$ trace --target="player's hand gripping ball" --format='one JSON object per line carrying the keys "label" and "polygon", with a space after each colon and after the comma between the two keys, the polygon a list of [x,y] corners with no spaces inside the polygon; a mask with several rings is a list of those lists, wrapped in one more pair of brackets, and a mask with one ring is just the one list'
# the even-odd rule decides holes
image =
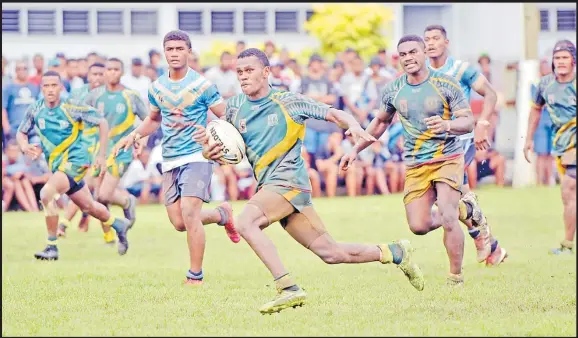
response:
{"label": "player's hand gripping ball", "polygon": [[[241,135],[233,125],[223,120],[218,119],[212,121],[207,125],[206,129],[201,127],[197,127],[198,129],[195,133],[194,137],[197,142],[202,141],[206,142],[205,148],[209,149],[211,153],[217,147],[221,149],[216,158],[210,155],[211,159],[223,164],[238,164],[244,159],[246,146]],[[205,135],[201,135],[204,129]]]}

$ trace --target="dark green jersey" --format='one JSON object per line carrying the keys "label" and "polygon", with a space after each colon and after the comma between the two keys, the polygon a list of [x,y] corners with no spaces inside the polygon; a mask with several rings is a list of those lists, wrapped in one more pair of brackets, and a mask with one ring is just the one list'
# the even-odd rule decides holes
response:
{"label": "dark green jersey", "polygon": [[269,95],[253,102],[243,93],[229,99],[227,103],[226,116],[227,121],[235,126],[242,136],[247,146],[246,151],[248,160],[253,168],[258,184],[258,189],[264,185],[277,185],[309,192],[311,187],[307,170],[301,154],[301,149],[305,131],[305,121],[309,118],[324,120],[330,107],[303,95],[299,94],[271,89]]}

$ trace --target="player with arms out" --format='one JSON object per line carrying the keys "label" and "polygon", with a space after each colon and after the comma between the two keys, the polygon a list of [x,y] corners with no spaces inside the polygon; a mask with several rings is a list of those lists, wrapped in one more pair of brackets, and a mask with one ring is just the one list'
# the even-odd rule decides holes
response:
{"label": "player with arms out", "polygon": [[[414,35],[401,37],[397,46],[398,52],[405,74],[390,83],[383,91],[380,110],[367,128],[368,133],[379,139],[391,122],[397,111],[404,130],[404,161],[407,167],[405,180],[404,199],[407,220],[411,231],[418,235],[424,235],[442,226],[444,230],[444,243],[450,260],[450,273],[447,281],[449,285],[463,285],[462,267],[464,247],[464,234],[459,224],[458,215],[461,220],[471,219],[474,207],[468,202],[460,199],[460,190],[464,173],[464,151],[458,136],[471,132],[474,127],[474,118],[462,91],[455,79],[441,72],[429,69],[426,64],[425,45],[421,37]],[[369,146],[371,142],[361,140],[356,143],[352,151],[343,157],[340,164],[342,171],[351,167],[359,152]],[[435,202],[439,208],[438,214],[430,212]]]}
{"label": "player with arms out", "polygon": [[533,144],[534,135],[538,126],[542,108],[545,106],[552,120],[554,135],[552,153],[556,158],[558,170],[561,177],[561,190],[564,209],[565,237],[560,247],[549,251],[553,254],[571,254],[573,250],[573,243],[576,230],[576,140],[577,125],[576,112],[576,46],[568,40],[561,40],[555,44],[553,51],[552,74],[542,77],[532,99],[533,105],[530,113],[524,150],[525,158],[529,162],[529,152],[533,150]]}
{"label": "player with arms out", "polygon": [[[380,262],[384,264],[393,263],[400,268],[415,288],[421,291],[425,287],[421,270],[411,259],[409,241],[400,240],[390,244],[368,245],[356,243],[338,243],[330,235],[312,205],[310,180],[301,152],[305,130],[305,121],[310,118],[333,122],[345,130],[356,139],[361,138],[369,143],[376,140],[366,133],[351,115],[299,94],[271,89],[268,80],[271,68],[265,52],[252,48],[239,53],[236,65],[237,74],[243,93],[229,99],[227,105],[226,120],[238,129],[247,147],[247,158],[253,169],[258,183],[257,192],[249,201],[237,220],[238,231],[269,270],[275,281],[278,293],[274,299],[261,307],[260,313],[270,313],[305,304],[306,295],[285,268],[273,243],[262,230],[277,221],[295,240],[318,256],[327,264]],[[201,127],[195,132],[195,140],[203,145],[203,154],[207,158],[219,161],[222,149],[216,142],[209,146],[206,130]]]}
{"label": "player with arms out", "polygon": [[[90,91],[102,85],[104,81],[104,73],[105,65],[101,63],[95,63],[90,65],[87,77],[88,83],[76,89],[72,90],[67,102],[76,105],[84,105]],[[82,131],[81,139],[85,142],[85,146],[88,150],[90,158],[93,161],[97,152],[98,136],[98,127],[87,128]],[[65,236],[66,228],[70,226],[70,223],[80,208],[75,203],[71,202],[66,207],[64,216],[60,221],[58,229],[58,236]],[[84,232],[88,231],[88,225],[89,219],[88,214],[83,212],[79,224],[79,230]],[[95,180],[91,174],[85,176],[85,183],[92,192],[95,186]]]}
{"label": "player with arms out", "polygon": [[149,92],[150,114],[136,129],[117,144],[116,151],[119,157],[136,142],[154,132],[161,126],[163,135],[162,146],[163,161],[162,166],[166,209],[171,222],[177,231],[186,231],[190,262],[190,268],[186,275],[185,284],[202,284],[203,280],[202,264],[205,246],[205,235],[203,224],[216,223],[224,227],[229,238],[236,244],[240,239],[235,229],[231,205],[225,202],[213,210],[201,210],[203,202],[210,201],[209,188],[213,165],[202,156],[202,146],[194,141],[192,136],[196,125],[207,125],[207,113],[209,109],[218,117],[224,116],[225,104],[215,85],[187,66],[187,58],[192,53],[190,40],[188,34],[182,31],[171,31],[165,35],[163,42],[164,52],[170,70],[151,84]]}
{"label": "player with arms out", "polygon": [[[58,259],[57,239],[58,215],[58,208],[56,202],[62,194],[67,194],[74,203],[83,211],[115,229],[119,237],[118,253],[123,256],[128,250],[127,232],[130,223],[127,219],[113,217],[105,206],[94,200],[83,179],[91,163],[88,152],[81,138],[81,131],[86,127],[99,126],[100,143],[104,146],[96,157],[94,165],[98,167],[104,167],[105,151],[107,143],[108,123],[91,107],[84,105],[80,106],[61,102],[60,97],[62,86],[60,75],[52,70],[42,76],[41,89],[44,97],[29,108],[17,134],[17,140],[23,152],[34,160],[43,153],[50,169],[53,173],[40,192],[41,203],[45,214],[48,233],[48,245],[44,250],[35,254],[36,259],[51,260]],[[28,135],[32,129],[36,130],[41,140],[40,146],[28,143]]]}
{"label": "player with arms out", "polygon": [[[470,103],[470,94],[472,89],[479,94],[484,97],[483,109],[474,131],[460,136],[463,143],[465,165],[466,169],[475,158],[476,150],[489,150],[491,146],[488,136],[489,132],[490,120],[494,112],[497,101],[497,93],[485,76],[467,62],[455,59],[449,55],[447,33],[444,27],[440,25],[430,25],[425,28],[424,39],[426,44],[427,64],[432,69],[450,76],[456,79],[464,94],[466,102]],[[477,262],[485,262],[487,266],[499,265],[507,256],[506,250],[500,246],[497,240],[491,235],[488,223],[479,206],[477,197],[469,188],[467,172],[465,170],[463,184],[461,189],[463,200],[468,202],[474,207],[473,218],[462,222],[467,226],[469,234],[474,240],[477,251]],[[434,213],[438,211],[434,207]]]}

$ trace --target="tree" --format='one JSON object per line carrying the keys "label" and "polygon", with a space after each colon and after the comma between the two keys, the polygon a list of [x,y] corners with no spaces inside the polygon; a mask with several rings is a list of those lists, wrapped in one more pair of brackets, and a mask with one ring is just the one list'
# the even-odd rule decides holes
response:
{"label": "tree", "polygon": [[392,10],[382,4],[320,4],[314,6],[314,13],[309,21],[305,23],[305,29],[319,40],[321,46],[320,50],[323,55],[333,58],[337,52],[342,52],[348,48],[353,48],[366,60],[375,55],[380,48],[386,48],[388,41],[386,34],[393,17]]}

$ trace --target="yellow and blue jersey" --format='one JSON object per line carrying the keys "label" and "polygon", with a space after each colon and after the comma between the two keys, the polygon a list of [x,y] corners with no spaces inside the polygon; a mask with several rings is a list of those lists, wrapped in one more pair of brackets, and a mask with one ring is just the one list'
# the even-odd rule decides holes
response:
{"label": "yellow and blue jersey", "polygon": [[226,120],[235,126],[240,133],[246,145],[247,158],[252,167],[258,183],[258,189],[264,185],[277,185],[307,192],[311,191],[311,186],[305,163],[301,155],[301,149],[305,132],[305,121],[310,118],[325,120],[328,111],[330,106],[299,94],[271,89],[270,93],[264,98],[252,101],[244,94],[240,94],[231,98],[227,101]]}
{"label": "yellow and blue jersey", "polygon": [[418,85],[412,85],[407,82],[407,73],[391,82],[383,91],[381,103],[381,109],[392,114],[398,112],[404,130],[403,135],[405,140],[404,147],[404,162],[409,166],[417,166],[425,163],[439,161],[455,157],[463,153],[463,148],[458,136],[446,133],[436,134],[428,129],[424,119],[433,116],[439,116],[446,120],[453,119],[457,115],[470,111],[469,105],[456,79],[441,72],[430,70],[428,78]]}
{"label": "yellow and blue jersey", "polygon": [[[81,137],[86,146],[88,150],[91,154],[95,154],[97,149],[98,137],[98,126],[94,126],[92,127],[83,129]],[[78,88],[73,89],[68,97],[67,102],[71,104],[78,105],[83,105],[85,104],[91,90],[89,84],[85,84]]]}
{"label": "yellow and blue jersey", "polygon": [[87,168],[90,164],[91,160],[86,148],[81,139],[81,134],[83,129],[92,127],[98,125],[102,116],[92,107],[85,105],[75,105],[68,103],[63,103],[53,108],[46,107],[44,100],[38,100],[35,104],[31,105],[27,111],[24,119],[19,127],[19,131],[27,135],[34,129],[40,138],[41,142],[41,147],[49,168],[52,172],[69,170],[73,166],[79,168]]}
{"label": "yellow and blue jersey", "polygon": [[208,108],[224,102],[215,85],[194,70],[189,69],[185,77],[178,81],[171,80],[166,72],[151,84],[148,95],[151,111],[160,112],[162,118],[161,127],[163,136],[162,141],[162,155],[164,161],[170,161],[174,163],[190,157],[196,153],[201,153],[203,147],[194,141],[192,135],[195,130],[195,124],[206,126]]}
{"label": "yellow and blue jersey", "polygon": [[536,90],[533,91],[532,102],[535,108],[545,107],[552,121],[552,127],[554,132],[554,136],[552,154],[556,156],[561,156],[567,151],[576,147],[576,134],[577,130],[576,109],[576,78],[569,82],[563,83],[558,82],[554,74],[550,74],[541,78]]}

